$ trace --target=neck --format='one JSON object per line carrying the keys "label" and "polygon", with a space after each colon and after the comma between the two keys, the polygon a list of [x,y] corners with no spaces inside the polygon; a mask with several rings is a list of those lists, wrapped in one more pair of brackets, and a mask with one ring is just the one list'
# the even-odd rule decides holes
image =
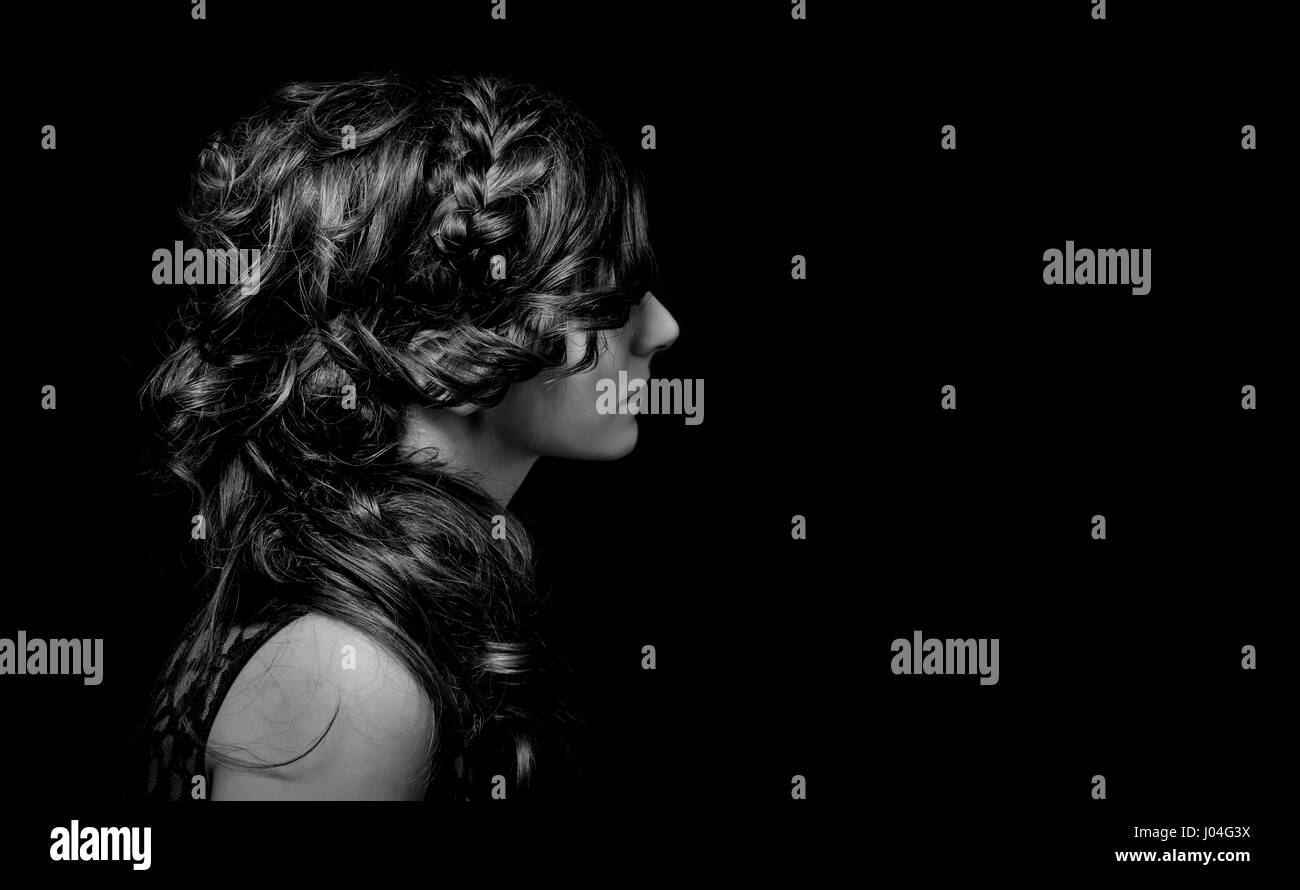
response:
{"label": "neck", "polygon": [[491,433],[482,413],[460,415],[451,411],[413,407],[408,411],[405,445],[409,452],[425,451],[430,459],[438,459],[452,470],[472,477],[504,510],[539,456],[509,446]]}

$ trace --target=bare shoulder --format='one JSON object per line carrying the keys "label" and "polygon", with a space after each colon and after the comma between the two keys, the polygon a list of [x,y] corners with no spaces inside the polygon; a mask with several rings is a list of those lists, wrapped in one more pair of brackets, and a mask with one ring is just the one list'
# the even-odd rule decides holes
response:
{"label": "bare shoulder", "polygon": [[397,799],[422,797],[427,778],[434,726],[431,702],[413,675],[389,650],[343,621],[312,612],[291,622],[265,642],[241,669],[221,705],[208,738],[208,750],[253,763],[286,765],[254,770],[223,764],[214,758],[213,799]]}

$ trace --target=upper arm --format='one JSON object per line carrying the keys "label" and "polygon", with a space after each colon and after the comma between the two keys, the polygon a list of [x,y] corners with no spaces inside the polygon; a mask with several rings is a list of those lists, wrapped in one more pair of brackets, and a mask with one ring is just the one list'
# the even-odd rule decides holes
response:
{"label": "upper arm", "polygon": [[410,672],[395,657],[370,638],[338,620],[313,613],[293,621],[265,643],[241,670],[222,704],[209,735],[208,748],[253,763],[282,763],[308,753],[291,763],[269,769],[250,770],[214,762],[212,799],[422,799],[429,768],[434,726],[431,702]]}

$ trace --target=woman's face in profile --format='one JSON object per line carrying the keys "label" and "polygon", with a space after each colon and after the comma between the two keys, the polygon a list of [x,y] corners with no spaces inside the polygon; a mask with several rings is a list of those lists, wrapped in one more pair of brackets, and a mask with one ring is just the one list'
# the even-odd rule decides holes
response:
{"label": "woman's face in profile", "polygon": [[[608,460],[623,457],[634,449],[638,434],[636,415],[629,413],[602,414],[598,410],[598,382],[604,378],[617,383],[620,371],[626,372],[627,379],[650,380],[650,360],[655,353],[672,345],[680,331],[674,318],[651,292],[647,292],[622,329],[601,332],[598,360],[592,369],[563,378],[546,373],[513,386],[501,403],[488,411],[503,442],[532,455],[591,460]],[[582,359],[587,335],[579,333],[568,335],[568,362],[575,363]],[[628,393],[617,393],[620,410],[625,410]]]}

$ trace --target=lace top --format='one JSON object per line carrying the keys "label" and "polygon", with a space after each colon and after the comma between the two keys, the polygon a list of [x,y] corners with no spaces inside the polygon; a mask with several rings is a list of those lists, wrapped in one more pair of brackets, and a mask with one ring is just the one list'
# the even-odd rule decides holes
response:
{"label": "lace top", "polygon": [[[146,772],[144,797],[155,800],[182,801],[211,797],[212,775],[205,762],[205,743],[227,694],[243,667],[262,645],[294,620],[309,613],[308,607],[271,601],[247,621],[237,622],[227,633],[216,658],[209,660],[195,643],[202,615],[192,617],[152,694],[148,721],[138,738]],[[473,800],[472,771],[461,756],[455,756],[450,769],[434,771],[427,788],[426,800]],[[194,797],[196,776],[205,776],[203,797]]]}
{"label": "lace top", "polygon": [[246,662],[263,644],[291,622],[306,613],[306,609],[273,604],[262,609],[253,620],[235,625],[228,632],[217,657],[210,661],[194,644],[202,615],[197,615],[190,620],[152,696],[148,722],[143,734],[147,774],[144,794],[148,799],[193,800],[194,776],[205,776],[205,798],[211,793],[211,776],[205,764],[205,743],[225,696]]}

